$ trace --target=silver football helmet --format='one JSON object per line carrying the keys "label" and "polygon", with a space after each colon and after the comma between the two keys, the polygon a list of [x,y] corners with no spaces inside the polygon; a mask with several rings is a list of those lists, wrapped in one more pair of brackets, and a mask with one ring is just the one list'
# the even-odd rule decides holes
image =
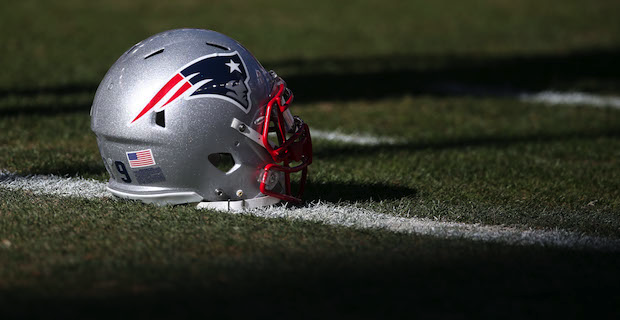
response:
{"label": "silver football helmet", "polygon": [[[91,111],[91,128],[96,135],[99,149],[109,176],[108,191],[119,197],[140,200],[147,203],[167,204],[198,203],[198,208],[232,209],[236,210],[272,204],[281,200],[299,202],[307,176],[307,167],[312,161],[312,145],[308,126],[298,117],[292,116],[288,107],[293,97],[285,82],[273,72],[265,70],[252,54],[235,40],[214,31],[194,29],[181,29],[160,33],[136,44],[120,57],[110,69],[98,87]],[[292,195],[290,174],[300,172],[299,192]]]}

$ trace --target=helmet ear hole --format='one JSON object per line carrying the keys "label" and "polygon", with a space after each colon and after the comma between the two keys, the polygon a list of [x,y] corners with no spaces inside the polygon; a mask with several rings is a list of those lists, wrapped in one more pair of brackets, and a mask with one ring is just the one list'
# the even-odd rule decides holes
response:
{"label": "helmet ear hole", "polygon": [[208,156],[208,158],[209,162],[219,170],[225,173],[229,172],[235,166],[235,162],[231,154],[229,153],[213,153]]}

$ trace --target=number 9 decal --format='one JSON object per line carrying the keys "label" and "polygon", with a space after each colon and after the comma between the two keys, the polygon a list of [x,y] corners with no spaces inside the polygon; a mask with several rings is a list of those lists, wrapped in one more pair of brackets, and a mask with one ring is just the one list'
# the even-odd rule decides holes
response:
{"label": "number 9 decal", "polygon": [[123,162],[119,161],[115,161],[115,166],[117,170],[120,174],[124,175],[126,177],[121,177],[121,180],[127,183],[131,183],[132,180],[131,179],[129,173],[126,168],[126,167]]}

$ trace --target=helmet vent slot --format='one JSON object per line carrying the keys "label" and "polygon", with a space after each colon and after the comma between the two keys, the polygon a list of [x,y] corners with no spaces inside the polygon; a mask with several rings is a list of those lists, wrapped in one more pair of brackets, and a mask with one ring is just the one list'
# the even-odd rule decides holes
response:
{"label": "helmet vent slot", "polygon": [[163,48],[161,49],[160,49],[145,56],[144,58],[145,60],[152,57],[156,55],[164,52],[164,48]]}
{"label": "helmet vent slot", "polygon": [[214,43],[206,42],[207,45],[220,49],[228,51],[230,50],[230,48],[220,45]]}
{"label": "helmet vent slot", "polygon": [[143,42],[139,42],[134,45],[128,50],[127,51],[126,53],[127,55],[135,53],[135,52],[137,49],[142,43]]}
{"label": "helmet vent slot", "polygon": [[229,172],[234,166],[235,168],[235,162],[231,154],[229,153],[213,153],[208,156],[208,158],[209,162],[215,166],[216,168],[225,173]]}
{"label": "helmet vent slot", "polygon": [[165,128],[165,110],[163,110],[159,112],[156,112],[155,119],[155,123],[159,126]]}

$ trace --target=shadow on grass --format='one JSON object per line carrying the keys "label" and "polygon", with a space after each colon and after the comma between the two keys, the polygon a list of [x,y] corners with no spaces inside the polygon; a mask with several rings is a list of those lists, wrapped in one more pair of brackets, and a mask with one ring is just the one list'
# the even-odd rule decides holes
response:
{"label": "shadow on grass", "polygon": [[326,182],[322,183],[310,181],[306,184],[303,198],[307,201],[313,201],[320,200],[335,203],[341,201],[346,201],[351,202],[372,200],[375,201],[399,199],[405,197],[415,197],[418,192],[414,189],[400,186],[377,183],[359,184],[361,183]]}
{"label": "shadow on grass", "polygon": [[300,102],[365,99],[369,100],[406,95],[455,96],[490,96],[509,97],[528,92],[556,89],[556,90],[615,91],[620,90],[620,63],[617,58],[620,54],[619,48],[604,50],[586,50],[560,54],[509,56],[502,57],[465,55],[445,56],[385,56],[357,59],[325,59],[305,61],[301,60],[273,62],[274,69],[280,67],[284,69],[301,70],[284,77]]}
{"label": "shadow on grass", "polygon": [[0,116],[4,116],[8,117],[15,116],[26,116],[30,115],[45,116],[49,116],[74,113],[81,113],[88,115],[90,111],[91,104],[75,104],[53,105],[47,104],[43,105],[21,106],[12,106],[0,108]]}
{"label": "shadow on grass", "polygon": [[[81,273],[72,276],[73,288],[64,286],[46,289],[34,287],[0,292],[0,314],[8,318],[142,318],[147,319],[224,318],[315,319],[411,318],[412,312],[423,318],[492,318],[523,319],[532,314],[572,318],[577,314],[587,317],[594,309],[597,314],[610,316],[616,312],[618,281],[618,256],[600,253],[574,252],[554,248],[506,246],[478,243],[474,245],[466,241],[445,241],[422,237],[403,241],[400,246],[379,252],[372,247],[373,240],[361,236],[358,250],[315,256],[310,249],[290,253],[277,262],[269,261],[257,265],[229,264],[226,270],[198,269],[192,265],[173,263],[167,267],[150,265],[121,267],[110,279],[101,279]],[[135,279],[126,282],[119,280],[135,271]],[[39,276],[39,281],[44,280],[52,275]],[[84,281],[75,285],[76,277]],[[94,266],[95,272],[104,267]]]}
{"label": "shadow on grass", "polygon": [[[383,152],[394,152],[405,151],[412,152],[428,150],[444,150],[461,149],[475,147],[488,147],[501,148],[524,143],[542,143],[567,141],[580,139],[595,140],[601,138],[620,138],[620,129],[606,129],[604,130],[598,130],[579,132],[539,133],[527,135],[501,136],[479,136],[463,138],[457,138],[453,140],[426,142],[407,142],[391,144],[371,145],[352,145],[348,144],[344,145],[330,144],[316,147],[313,153],[313,157],[319,159],[327,159],[374,156],[378,153]],[[319,146],[320,142],[314,145]]]}
{"label": "shadow on grass", "polygon": [[[514,96],[525,92],[549,90],[619,91],[620,85],[620,48],[582,50],[566,53],[511,56],[447,55],[439,56],[417,55],[398,55],[357,58],[326,58],[310,60],[299,60],[269,61],[264,64],[279,72],[293,90],[299,103],[310,103],[324,101],[345,101],[363,99],[371,100],[407,95],[456,96]],[[76,94],[94,94],[99,83],[82,83],[46,87],[10,88],[0,88],[0,100],[7,97],[28,98],[41,95],[66,96]],[[88,112],[89,106],[66,105],[54,108],[38,108],[0,109],[0,115],[23,113],[49,114],[67,112]]]}

